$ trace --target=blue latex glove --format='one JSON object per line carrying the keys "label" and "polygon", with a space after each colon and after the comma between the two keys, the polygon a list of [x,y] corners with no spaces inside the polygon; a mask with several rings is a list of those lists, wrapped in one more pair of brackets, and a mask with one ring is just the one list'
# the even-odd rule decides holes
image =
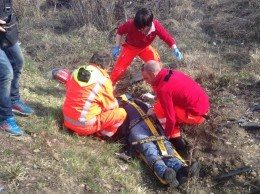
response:
{"label": "blue latex glove", "polygon": [[178,61],[181,61],[183,58],[183,56],[181,52],[180,52],[178,48],[176,48],[172,50],[172,54],[176,57]]}
{"label": "blue latex glove", "polygon": [[120,53],[120,46],[114,46],[112,50],[112,56],[115,58],[117,58]]}

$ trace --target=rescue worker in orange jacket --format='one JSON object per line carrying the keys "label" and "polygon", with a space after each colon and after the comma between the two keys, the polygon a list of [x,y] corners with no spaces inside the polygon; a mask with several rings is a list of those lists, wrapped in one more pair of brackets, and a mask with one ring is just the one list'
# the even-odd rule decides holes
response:
{"label": "rescue worker in orange jacket", "polygon": [[114,96],[112,83],[105,69],[109,65],[111,57],[105,53],[95,53],[91,58],[88,66],[83,66],[75,70],[66,78],[67,72],[63,70],[63,72],[59,71],[54,72],[55,76],[61,75],[60,80],[66,84],[66,97],[63,106],[64,126],[76,133],[76,134],[84,136],[93,134],[109,137],[113,136],[126,117],[126,113],[124,109],[118,107],[118,102]]}

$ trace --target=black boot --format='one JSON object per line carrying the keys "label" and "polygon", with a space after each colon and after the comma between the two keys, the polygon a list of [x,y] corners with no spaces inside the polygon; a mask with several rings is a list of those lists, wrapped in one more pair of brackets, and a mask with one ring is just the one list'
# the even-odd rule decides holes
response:
{"label": "black boot", "polygon": [[187,166],[182,166],[178,171],[176,177],[179,182],[180,185],[186,182],[187,182],[189,175],[189,167]]}
{"label": "black boot", "polygon": [[178,180],[176,178],[176,172],[171,168],[167,168],[164,173],[163,177],[166,182],[171,186],[173,187],[177,187],[179,184]]}
{"label": "black boot", "polygon": [[181,167],[177,173],[176,177],[179,182],[180,185],[186,182],[187,182],[188,178],[191,177],[195,176],[199,173],[200,169],[201,166],[199,162],[194,162],[190,167],[186,166]]}
{"label": "black boot", "polygon": [[191,177],[196,176],[198,175],[201,168],[201,164],[197,161],[193,163],[192,164],[189,168],[189,172]]}

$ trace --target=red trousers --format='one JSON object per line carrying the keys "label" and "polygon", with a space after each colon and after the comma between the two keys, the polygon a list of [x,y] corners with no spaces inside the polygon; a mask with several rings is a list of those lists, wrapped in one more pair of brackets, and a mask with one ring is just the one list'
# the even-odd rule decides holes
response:
{"label": "red trousers", "polygon": [[[168,135],[169,138],[173,138],[180,137],[181,135],[180,126],[178,125],[182,124],[197,125],[202,123],[206,120],[205,119],[203,116],[199,116],[193,115],[189,113],[184,109],[178,106],[175,106],[174,109],[175,109],[176,123],[174,127],[171,131],[170,135]],[[158,100],[156,101],[154,105],[154,111],[158,119],[161,123],[164,128],[166,122],[166,118],[162,107]]]}
{"label": "red trousers", "polygon": [[135,57],[138,56],[145,62],[149,61],[150,60],[160,60],[159,54],[157,52],[152,46],[148,46],[144,48],[137,48],[126,43],[122,45],[122,50],[117,60],[111,73],[110,78],[114,86],[115,84],[125,72]]}

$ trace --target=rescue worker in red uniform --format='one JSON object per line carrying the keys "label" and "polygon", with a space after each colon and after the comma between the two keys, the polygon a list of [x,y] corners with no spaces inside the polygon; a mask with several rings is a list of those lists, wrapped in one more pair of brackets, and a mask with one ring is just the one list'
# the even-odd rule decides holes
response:
{"label": "rescue worker in red uniform", "polygon": [[159,119],[166,117],[165,130],[166,135],[178,150],[184,149],[185,143],[181,136],[180,128],[180,124],[193,124],[197,125],[203,123],[207,114],[209,110],[209,99],[206,93],[202,87],[188,76],[183,73],[179,71],[162,68],[160,63],[156,61],[152,60],[144,64],[142,69],[142,73],[144,80],[152,86],[158,100],[155,104],[154,111]]}
{"label": "rescue worker in red uniform", "polygon": [[95,53],[91,58],[88,66],[83,66],[75,70],[70,74],[65,70],[59,70],[53,71],[53,76],[61,82],[66,84],[66,97],[63,106],[64,126],[76,133],[76,134],[84,136],[94,134],[101,136],[109,137],[113,136],[126,117],[126,113],[124,109],[118,107],[118,102],[114,96],[112,83],[105,69],[106,69],[111,61],[109,55],[105,53]]}
{"label": "rescue worker in red uniform", "polygon": [[[182,60],[183,57],[176,45],[175,39],[169,34],[158,20],[153,19],[153,14],[149,9],[143,8],[138,10],[133,20],[130,20],[120,26],[117,31],[116,38],[116,44],[112,50],[112,54],[114,58],[118,58],[110,76],[113,84],[114,85],[124,73],[135,57],[138,56],[144,61],[146,62],[150,60],[160,60],[159,56],[155,49],[150,45],[156,37],[157,35],[172,49],[172,53],[178,60]],[[120,51],[120,46],[124,35],[125,37],[125,44],[123,42],[121,54]]]}

